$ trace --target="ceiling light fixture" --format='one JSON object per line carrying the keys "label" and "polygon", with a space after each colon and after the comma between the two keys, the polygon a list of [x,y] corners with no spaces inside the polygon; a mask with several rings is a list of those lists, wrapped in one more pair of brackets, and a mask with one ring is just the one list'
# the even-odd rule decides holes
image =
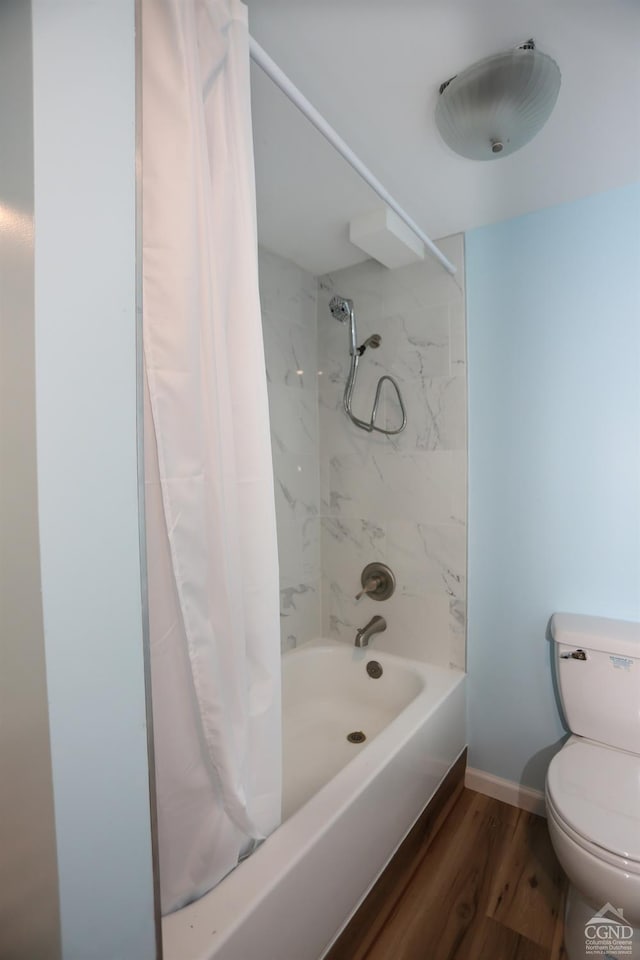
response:
{"label": "ceiling light fixture", "polygon": [[536,49],[535,40],[531,39],[511,50],[479,61],[441,85],[435,116],[437,127],[443,139],[456,153],[473,160],[489,160],[508,156],[529,142],[544,127],[555,105],[561,84],[560,68],[552,58]]}

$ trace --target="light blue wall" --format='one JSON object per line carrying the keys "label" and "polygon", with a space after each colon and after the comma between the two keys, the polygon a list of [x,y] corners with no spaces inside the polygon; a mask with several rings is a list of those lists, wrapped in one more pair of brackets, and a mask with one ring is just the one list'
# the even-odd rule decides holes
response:
{"label": "light blue wall", "polygon": [[546,628],[551,613],[560,610],[640,620],[640,184],[469,232],[466,238],[470,412],[469,631],[468,645],[470,766],[537,788],[543,788],[546,767],[564,733],[553,690]]}
{"label": "light blue wall", "polygon": [[156,957],[143,642],[137,463],[136,242],[136,115],[135,0],[89,3],[84,0],[32,0],[34,131],[36,395],[41,574],[59,881],[63,960],[152,960]]}

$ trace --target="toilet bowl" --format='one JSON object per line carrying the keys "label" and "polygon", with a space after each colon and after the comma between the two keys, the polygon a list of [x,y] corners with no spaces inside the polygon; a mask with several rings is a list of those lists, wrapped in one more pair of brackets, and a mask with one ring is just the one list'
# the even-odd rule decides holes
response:
{"label": "toilet bowl", "polygon": [[570,881],[596,909],[609,902],[622,911],[626,920],[633,926],[640,926],[640,757],[577,738],[573,736],[551,763],[547,777],[546,792],[547,819],[551,840],[559,860]]}
{"label": "toilet bowl", "polygon": [[552,635],[556,644],[556,667],[559,688],[566,719],[573,734],[549,765],[545,790],[549,834],[559,862],[570,882],[565,923],[565,944],[568,960],[583,960],[587,957],[640,957],[640,624],[565,614],[556,614],[552,620]]}

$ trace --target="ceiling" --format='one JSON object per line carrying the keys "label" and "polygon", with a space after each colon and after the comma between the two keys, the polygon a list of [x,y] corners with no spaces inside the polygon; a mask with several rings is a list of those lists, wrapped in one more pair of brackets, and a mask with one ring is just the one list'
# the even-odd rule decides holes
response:
{"label": "ceiling", "polygon": [[[640,0],[248,0],[250,32],[432,239],[624,185],[640,178]],[[347,240],[349,219],[373,209],[381,202],[263,73],[252,63],[252,98],[260,242],[318,275],[367,258]],[[435,126],[434,111],[440,83],[477,60],[530,38],[559,64],[563,76],[559,98],[549,122],[532,142],[511,156],[483,163],[460,158],[442,142]]]}

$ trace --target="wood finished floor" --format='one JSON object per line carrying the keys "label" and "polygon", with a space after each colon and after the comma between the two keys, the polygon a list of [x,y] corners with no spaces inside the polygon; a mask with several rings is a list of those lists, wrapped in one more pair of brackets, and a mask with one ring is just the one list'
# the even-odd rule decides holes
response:
{"label": "wood finished floor", "polygon": [[417,851],[402,880],[379,907],[375,923],[367,919],[359,926],[356,918],[348,934],[330,954],[331,960],[560,960],[566,956],[562,947],[562,922],[565,882],[549,841],[546,820],[464,788],[453,803],[438,833]]}

